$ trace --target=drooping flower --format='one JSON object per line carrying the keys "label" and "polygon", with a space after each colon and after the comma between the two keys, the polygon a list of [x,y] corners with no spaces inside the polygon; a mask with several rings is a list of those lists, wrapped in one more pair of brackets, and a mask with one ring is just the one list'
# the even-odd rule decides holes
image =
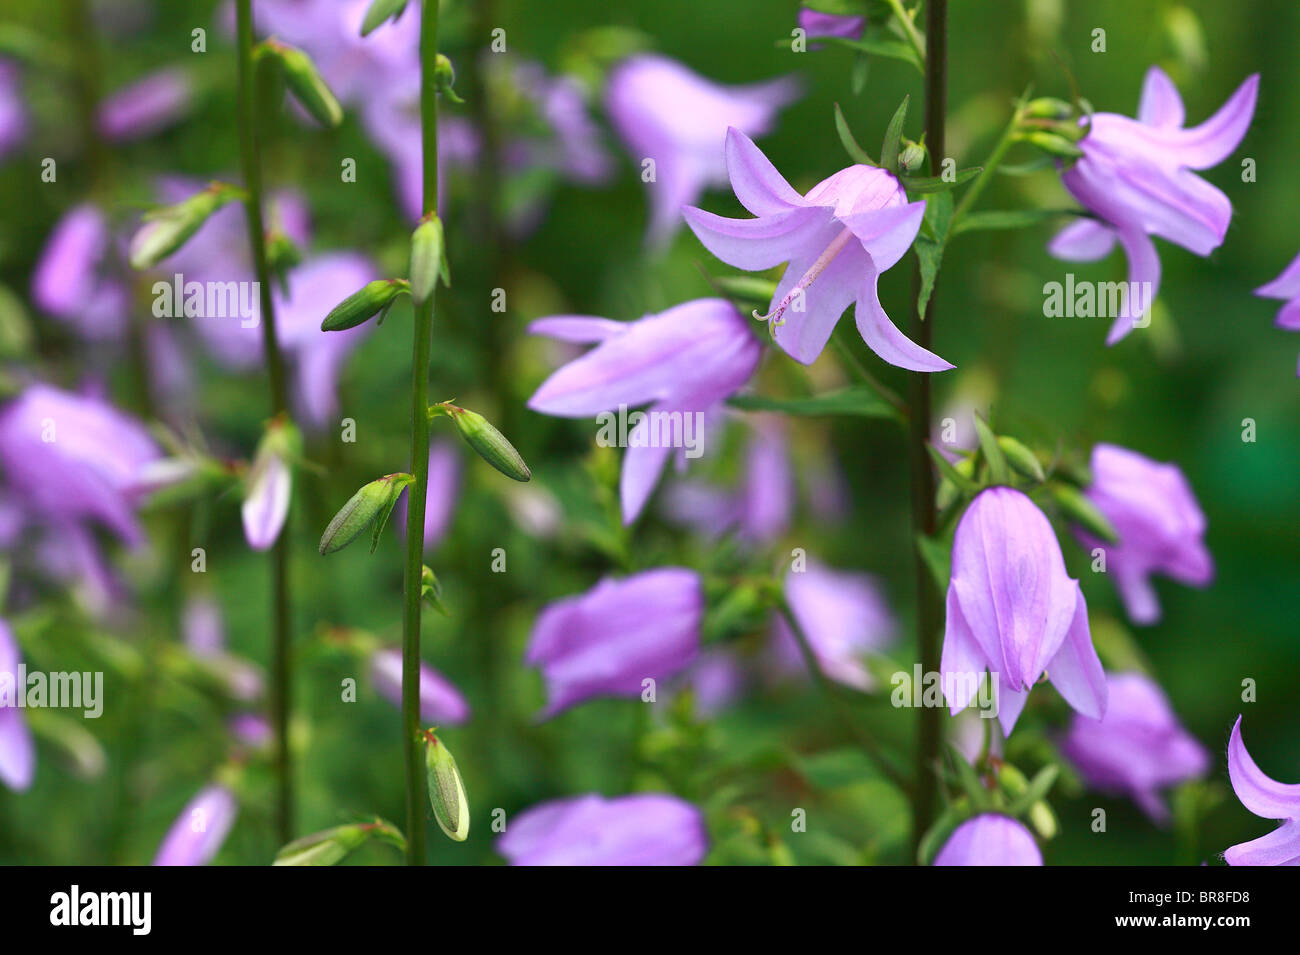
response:
{"label": "drooping flower", "polygon": [[991,487],[977,494],[958,524],[952,552],[952,574],[947,594],[947,617],[941,665],[944,694],[954,715],[966,707],[978,691],[979,677],[987,670],[995,682],[998,716],[1008,737],[1026,703],[1029,691],[1046,671],[1053,685],[1075,710],[1097,720],[1106,712],[1107,690],[1105,676],[1091,640],[1085,600],[1077,581],[1067,575],[1060,547],[1048,520],[1026,495],[1009,487]]}
{"label": "drooping flower", "polygon": [[[468,721],[471,714],[470,706],[458,689],[444,676],[426,663],[420,662],[419,690],[421,719],[425,722],[441,725],[459,725]],[[383,648],[373,654],[370,661],[370,673],[372,681],[379,694],[396,706],[401,706],[403,661],[400,648]]]}
{"label": "drooping flower", "polygon": [[514,866],[688,866],[698,864],[708,852],[708,836],[701,811],[693,805],[668,794],[646,793],[609,798],[594,794],[550,801],[531,808],[509,821],[505,832],[497,839],[496,848]]}
{"label": "drooping flower", "polygon": [[[679,227],[682,208],[696,202],[706,189],[727,183],[728,164],[722,145],[732,127],[751,137],[765,136],[774,125],[776,114],[799,95],[799,83],[788,77],[746,86],[723,86],[713,82],[669,58],[652,54],[637,54],[620,63],[610,74],[606,94],[606,107],[612,123],[646,180],[650,205],[647,244],[664,246]],[[646,160],[653,160],[653,178],[649,178]]]}
{"label": "drooping flower", "polygon": [[32,296],[35,303],[45,312],[78,330],[83,336],[96,341],[117,339],[124,332],[129,306],[129,296],[125,285],[107,272],[106,263],[113,239],[106,216],[96,205],[85,203],[70,210],[59,220],[44,247],[33,271]]}
{"label": "drooping flower", "polygon": [[[870,691],[875,682],[866,664],[867,656],[892,644],[896,633],[896,623],[875,579],[871,575],[833,570],[810,559],[803,571],[786,573],[784,592],[792,614],[804,633],[822,671],[829,678],[863,691]],[[789,671],[806,671],[805,662],[795,637],[784,618],[778,615],[774,621],[775,654],[782,668]]]}
{"label": "drooping flower", "polygon": [[1076,713],[1060,748],[1090,786],[1101,790],[1121,793],[1133,799],[1154,822],[1166,825],[1170,814],[1159,790],[1202,775],[1209,769],[1210,757],[1205,748],[1180,724],[1161,688],[1141,673],[1108,674],[1108,705],[1104,717],[1098,721]]}
{"label": "drooping flower", "polygon": [[1234,791],[1244,807],[1257,816],[1282,821],[1283,825],[1262,837],[1227,849],[1223,856],[1230,866],[1250,866],[1300,865],[1300,783],[1290,784],[1279,783],[1262,772],[1247,751],[1241,736],[1241,719],[1239,715],[1230,738],[1228,753],[1229,776]]}
{"label": "drooping flower", "polygon": [[[459,453],[451,442],[443,440],[434,440],[430,446],[424,528],[424,549],[426,553],[433,551],[449,529],[456,514],[462,465]],[[408,491],[401,496],[394,512],[393,521],[404,536],[406,526]]]}
{"label": "drooping flower", "polygon": [[647,571],[619,580],[606,578],[586,593],[551,603],[536,619],[524,661],[540,669],[547,687],[548,702],[542,716],[548,717],[585,700],[603,696],[640,698],[647,678],[661,683],[684,669],[695,658],[699,648],[703,603],[702,583],[695,571],[671,567]]}
{"label": "drooping flower", "polygon": [[34,779],[36,757],[34,744],[22,710],[17,706],[18,695],[26,692],[26,687],[18,685],[19,665],[21,661],[19,648],[7,621],[0,619],[0,783],[15,791],[25,791]]}
{"label": "drooping flower", "polygon": [[692,694],[695,713],[702,718],[711,718],[729,707],[743,695],[748,681],[748,676],[744,666],[735,653],[725,647],[712,647],[702,651],[677,682],[681,688],[688,688]]}
{"label": "drooping flower", "polygon": [[101,134],[108,140],[119,142],[146,137],[164,129],[182,117],[190,106],[193,96],[193,85],[188,72],[174,68],[156,71],[107,97],[99,106],[98,123]]}
{"label": "drooping flower", "polygon": [[954,831],[932,862],[936,866],[1043,866],[1041,851],[1029,830],[1015,819],[995,813],[984,813],[966,821]]}
{"label": "drooping flower", "polygon": [[798,13],[797,22],[808,38],[827,37],[856,38],[860,36],[866,22],[864,17],[832,14],[816,11],[802,6]]}
{"label": "drooping flower", "polygon": [[28,132],[28,116],[19,90],[18,79],[18,70],[15,64],[7,59],[0,58],[0,161],[4,158],[25,140]]}
{"label": "drooping flower", "polygon": [[[1279,310],[1275,322],[1277,327],[1292,331],[1300,331],[1300,256],[1297,256],[1276,279],[1255,290],[1255,296],[1282,300],[1287,303]],[[1300,377],[1300,365],[1296,373]]]}
{"label": "drooping flower", "polygon": [[269,549],[277,540],[287,518],[292,496],[292,466],[278,450],[271,450],[264,453],[259,453],[249,471],[241,513],[245,538],[250,547],[259,551]]}
{"label": "drooping flower", "polygon": [[679,447],[683,467],[690,450],[687,439],[702,439],[695,423],[745,384],[757,366],[762,350],[743,318],[727,300],[712,298],[691,301],[629,323],[582,316],[557,316],[533,321],[528,331],[564,341],[598,346],[553,373],[529,399],[528,406],[536,411],[562,417],[585,418],[650,404],[650,412],[629,431],[620,487],[624,523],[632,523],[644,507],[674,446]]}
{"label": "drooping flower", "polygon": [[1107,256],[1118,239],[1128,260],[1129,293],[1107,336],[1107,345],[1121,340],[1148,311],[1160,288],[1161,266],[1151,235],[1164,238],[1204,258],[1223,242],[1233,207],[1224,193],[1192,172],[1213,167],[1228,157],[1242,140],[1253,117],[1259,82],[1258,73],[1250,76],[1212,117],[1194,128],[1184,128],[1185,110],[1176,87],[1164,71],[1153,65],[1146,74],[1137,119],[1113,113],[1094,113],[1087,119],[1088,131],[1078,145],[1084,154],[1061,177],[1066,189],[1097,219],[1082,219],[1061,230],[1048,246],[1054,256],[1069,261],[1092,261]]}
{"label": "drooping flower", "polygon": [[877,291],[878,277],[904,255],[918,232],[924,213],[925,201],[910,202],[898,179],[884,169],[858,164],[840,170],[800,196],[742,131],[727,130],[725,153],[729,176],[737,198],[756,219],[730,219],[690,207],[683,212],[689,225],[707,249],[727,264],[748,271],[758,271],[789,263],[775,292],[767,317],[778,345],[799,362],[810,365],[820,355],[843,312],[856,301],[856,323],[862,338],[877,355],[890,364],[914,371],[942,371],[955,366],[911,341],[897,329],[881,306]]}
{"label": "drooping flower", "polygon": [[220,849],[236,818],[238,807],[234,794],[223,785],[209,785],[202,790],[185,806],[163,840],[153,862],[154,866],[200,866],[209,863]]}
{"label": "drooping flower", "polygon": [[1205,587],[1214,578],[1214,563],[1204,543],[1206,520],[1182,472],[1173,464],[1161,464],[1125,448],[1100,443],[1094,447],[1091,458],[1092,483],[1085,494],[1112,523],[1119,538],[1115,545],[1096,540],[1081,531],[1077,535],[1088,549],[1100,548],[1105,552],[1107,573],[1112,575],[1128,614],[1136,624],[1151,624],[1159,620],[1162,612],[1149,576],[1157,572],[1190,586]]}

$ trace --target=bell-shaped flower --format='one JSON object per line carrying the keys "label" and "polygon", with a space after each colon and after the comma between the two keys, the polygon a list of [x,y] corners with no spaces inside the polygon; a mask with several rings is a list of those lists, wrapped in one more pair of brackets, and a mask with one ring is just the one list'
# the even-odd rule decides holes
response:
{"label": "bell-shaped flower", "polygon": [[932,863],[937,866],[1043,866],[1042,855],[1034,838],[1027,828],[1015,819],[995,813],[985,813],[968,820],[958,827],[947,840]]}
{"label": "bell-shaped flower", "polygon": [[22,710],[18,705],[20,694],[25,694],[27,687],[19,685],[20,651],[7,621],[0,619],[0,783],[15,791],[24,791],[30,786],[34,776],[36,757],[34,744]]}
{"label": "bell-shaped flower", "polygon": [[822,37],[859,38],[866,23],[865,17],[824,13],[802,6],[798,13],[797,22],[808,38]]}
{"label": "bell-shaped flower", "polygon": [[773,128],[776,114],[799,95],[799,83],[788,77],[745,86],[725,86],[715,83],[666,56],[641,54],[627,58],[610,73],[605,102],[612,123],[646,181],[650,206],[646,243],[663,247],[679,228],[682,208],[698,201],[706,189],[727,184],[728,164],[723,148],[724,139],[732,127],[751,137],[763,137]]}
{"label": "bell-shaped flower", "polygon": [[878,277],[901,259],[916,237],[924,215],[925,201],[908,202],[904,188],[888,170],[860,164],[842,169],[812,188],[804,197],[798,194],[744,133],[734,128],[727,131],[725,153],[730,182],[740,203],[758,218],[730,219],[694,208],[685,209],[685,219],[706,248],[725,263],[747,271],[760,271],[788,263],[766,316],[778,345],[799,362],[810,365],[822,352],[843,312],[856,301],[856,324],[865,343],[886,362],[909,370],[935,372],[955,367],[907,338],[892,322],[878,300]]}
{"label": "bell-shaped flower", "polygon": [[1176,86],[1162,70],[1153,66],[1147,72],[1136,119],[1113,113],[1093,113],[1087,120],[1088,130],[1078,145],[1084,154],[1062,174],[1063,184],[1079,203],[1097,218],[1079,220],[1058,233],[1048,247],[1053,256],[1069,261],[1092,261],[1108,255],[1118,238],[1128,260],[1128,294],[1107,335],[1107,345],[1123,338],[1148,312],[1160,287],[1161,265],[1151,235],[1166,239],[1204,258],[1223,242],[1232,212],[1230,201],[1220,190],[1193,173],[1219,164],[1237,148],[1252,121],[1258,90],[1259,74],[1251,75],[1213,116],[1196,127],[1184,128],[1185,110]]}
{"label": "bell-shaped flower", "polygon": [[1157,572],[1190,586],[1205,587],[1214,578],[1214,563],[1203,541],[1207,522],[1182,472],[1176,465],[1157,462],[1119,446],[1100,444],[1094,447],[1091,458],[1092,482],[1085,494],[1110,521],[1118,536],[1116,545],[1099,541],[1080,531],[1077,537],[1090,549],[1101,548],[1105,554],[1107,574],[1112,576],[1130,617],[1137,624],[1150,624],[1160,620],[1161,610],[1149,576]]}
{"label": "bell-shaped flower", "polygon": [[1232,866],[1251,866],[1300,865],[1300,783],[1286,784],[1277,782],[1262,772],[1245,748],[1241,735],[1241,719],[1239,715],[1229,742],[1228,763],[1230,780],[1235,793],[1245,808],[1261,818],[1283,820],[1283,825],[1260,838],[1231,847],[1224,852],[1224,859]]}
{"label": "bell-shaped flower", "polygon": [[[1276,326],[1291,331],[1300,331],[1300,256],[1297,256],[1276,279],[1255,290],[1254,294],[1260,297],[1283,300],[1286,304],[1278,312],[1275,322]],[[1300,377],[1300,366],[1296,373]]]}
{"label": "bell-shaped flower", "polygon": [[704,605],[701,579],[693,570],[670,567],[647,571],[620,580],[604,579],[588,592],[550,604],[535,622],[524,661],[540,669],[547,687],[548,703],[542,715],[546,718],[585,700],[605,696],[641,699],[649,679],[656,686],[684,669],[697,656]]}
{"label": "bell-shaped flower", "polygon": [[727,300],[712,298],[691,301],[629,323],[585,316],[557,316],[533,321],[528,330],[566,342],[598,346],[554,372],[530,398],[527,406],[544,414],[581,419],[614,412],[622,419],[627,409],[649,404],[650,409],[627,434],[620,489],[624,523],[632,523],[641,512],[675,446],[680,452],[680,463],[702,451],[703,436],[697,423],[746,383],[757,366],[762,349],[743,318]]}
{"label": "bell-shaped flower", "polygon": [[1210,765],[1210,754],[1179,722],[1162,690],[1154,681],[1139,673],[1108,674],[1108,707],[1101,721],[1075,714],[1065,737],[1061,741],[1061,749],[1090,787],[1118,793],[1131,797],[1154,822],[1164,826],[1171,816],[1159,790],[1205,775]]}
{"label": "bell-shaped flower", "polygon": [[[454,684],[428,664],[421,662],[419,680],[420,714],[423,722],[440,725],[461,725],[469,720],[471,712],[469,704]],[[396,706],[401,707],[403,662],[400,648],[383,648],[373,654],[370,661],[371,680],[379,694]]]}
{"label": "bell-shaped flower", "polygon": [[204,866],[213,859],[223,844],[237,816],[238,806],[235,796],[229,789],[221,785],[211,785],[204,788],[184,807],[162,842],[153,862],[154,866]]}
{"label": "bell-shaped flower", "polygon": [[119,142],[142,138],[163,130],[183,117],[190,107],[194,92],[192,80],[186,71],[174,68],[156,71],[106,97],[99,105],[97,121],[100,132],[107,140]]}
{"label": "bell-shaped flower", "polygon": [[952,551],[952,573],[947,595],[947,617],[941,664],[943,690],[954,715],[964,709],[977,694],[980,676],[987,670],[995,688],[998,714],[1005,735],[1009,736],[1033,687],[1045,673],[1073,709],[1097,720],[1106,712],[1107,690],[1104,672],[1091,641],[1086,604],[1078,582],[1067,575],[1059,544],[1048,520],[1025,494],[1007,487],[992,487],[977,494],[958,524]]}
{"label": "bell-shaped flower", "polygon": [[691,804],[668,794],[642,793],[609,798],[594,794],[555,800],[532,807],[511,820],[495,847],[514,866],[689,866],[699,864],[708,851],[708,834],[701,811]]}
{"label": "bell-shaped flower", "polygon": [[124,333],[129,309],[129,296],[126,286],[107,272],[106,264],[114,242],[106,215],[96,205],[85,203],[71,209],[59,220],[41,252],[33,272],[31,291],[33,300],[44,312],[73,327],[85,338],[96,341],[116,339]]}
{"label": "bell-shaped flower", "polygon": [[[863,691],[870,691],[875,683],[866,662],[871,653],[881,651],[893,643],[897,632],[896,622],[875,578],[866,574],[838,571],[809,560],[801,571],[791,570],[785,577],[784,593],[792,614],[805,635],[818,665],[828,678]],[[779,614],[774,620],[775,656],[782,669],[792,672],[804,672],[807,668],[800,648],[784,617]]]}

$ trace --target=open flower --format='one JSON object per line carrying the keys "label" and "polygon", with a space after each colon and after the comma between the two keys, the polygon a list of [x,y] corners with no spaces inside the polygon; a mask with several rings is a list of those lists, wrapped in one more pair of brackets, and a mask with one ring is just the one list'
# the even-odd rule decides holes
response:
{"label": "open flower", "polygon": [[661,682],[681,671],[697,656],[704,602],[700,577],[688,569],[671,567],[648,571],[620,580],[606,579],[584,594],[554,602],[541,613],[533,629],[524,661],[541,670],[547,686],[548,702],[543,715],[549,717],[574,704],[599,696],[641,697],[646,679]]}
{"label": "open flower", "polygon": [[506,832],[497,839],[496,848],[513,866],[684,866],[697,865],[708,851],[708,837],[701,811],[694,806],[668,794],[643,793],[607,799],[597,793],[551,801],[528,809],[509,822]]}
{"label": "open flower", "polygon": [[[442,725],[461,725],[470,718],[470,707],[462,694],[447,678],[427,664],[421,662],[419,681],[420,715],[424,722]],[[370,661],[371,678],[378,693],[396,706],[401,706],[403,662],[401,648],[383,648],[374,653]]]}
{"label": "open flower", "polygon": [[[757,366],[762,350],[742,316],[724,299],[710,298],[691,301],[629,323],[584,316],[557,316],[534,321],[528,331],[572,343],[594,343],[598,346],[553,373],[527,402],[530,409],[561,417],[585,418],[649,404],[651,413],[641,418],[628,434],[620,487],[624,523],[634,522],[646,503],[675,444],[679,447],[683,466],[688,453],[686,429],[745,384]],[[697,429],[688,437],[703,440]]]}
{"label": "open flower", "polygon": [[1180,724],[1161,688],[1153,681],[1139,673],[1109,674],[1107,711],[1100,721],[1076,714],[1061,744],[1062,751],[1090,786],[1101,790],[1118,792],[1131,797],[1156,824],[1167,824],[1170,814],[1158,790],[1204,775],[1210,764],[1209,752]]}
{"label": "open flower", "polygon": [[723,262],[746,271],[762,271],[789,262],[767,314],[777,344],[798,361],[809,365],[820,355],[844,310],[856,301],[856,323],[865,343],[886,362],[909,370],[935,372],[955,366],[911,341],[896,328],[880,304],[876,286],[881,273],[896,264],[913,242],[924,215],[925,201],[910,203],[900,182],[885,169],[858,164],[842,169],[800,196],[742,131],[732,128],[726,132],[726,161],[731,184],[739,201],[758,218],[745,220],[729,219],[690,207],[683,212],[688,223],[702,243]]}
{"label": "open flower", "polygon": [[966,821],[953,832],[934,860],[934,866],[1043,866],[1041,853],[1031,833],[1017,820],[999,814],[985,813]]}
{"label": "open flower", "polygon": [[210,785],[202,790],[185,806],[163,840],[153,862],[154,866],[205,866],[218,853],[236,818],[238,807],[235,797],[230,790],[220,785]]}
{"label": "open flower", "polygon": [[1085,601],[1077,581],[1067,575],[1059,544],[1046,517],[1022,492],[1006,487],[991,487],[977,495],[960,520],[953,545],[951,579],[947,594],[947,616],[941,666],[944,692],[954,715],[966,707],[978,690],[979,678],[987,668],[997,688],[998,716],[1006,736],[1010,735],[1031,689],[1045,671],[1058,691],[1075,710],[1097,720],[1106,712],[1107,690],[1104,672],[1091,640]]}
{"label": "open flower", "polygon": [[1051,254],[1067,261],[1093,261],[1109,254],[1117,238],[1128,259],[1129,293],[1107,336],[1107,345],[1120,341],[1149,310],[1160,286],[1161,264],[1150,235],[1164,238],[1200,256],[1207,256],[1223,242],[1233,209],[1226,195],[1191,171],[1212,168],[1230,155],[1243,138],[1253,116],[1258,88],[1259,74],[1250,76],[1212,118],[1193,128],[1184,128],[1184,106],[1171,78],[1156,66],[1147,71],[1136,119],[1112,113],[1097,113],[1088,118],[1088,132],[1078,144],[1084,155],[1062,174],[1062,182],[1076,200],[1098,219],[1083,219],[1063,229],[1049,244]]}
{"label": "open flower", "polygon": [[0,782],[16,791],[24,791],[31,785],[35,770],[35,747],[22,710],[17,706],[18,695],[26,692],[26,687],[18,685],[19,665],[21,661],[18,645],[7,622],[0,618]]}
{"label": "open flower", "polygon": [[707,188],[725,185],[729,166],[721,145],[731,126],[753,138],[769,133],[778,111],[798,97],[798,83],[789,77],[746,86],[724,86],[713,82],[668,57],[641,53],[622,62],[610,74],[605,101],[613,125],[638,165],[653,159],[653,179],[648,179],[647,166],[641,165],[651,207],[646,242],[656,247],[666,244],[679,226],[682,207],[695,202]]}
{"label": "open flower", "polygon": [[1283,821],[1283,825],[1263,837],[1228,848],[1223,855],[1229,865],[1246,866],[1300,865],[1300,784],[1284,784],[1275,781],[1261,771],[1245,748],[1241,735],[1241,719],[1240,715],[1231,734],[1228,751],[1228,765],[1231,784],[1239,800],[1251,812],[1263,818]]}
{"label": "open flower", "polygon": [[1112,523],[1118,536],[1117,544],[1105,544],[1080,531],[1077,535],[1087,548],[1100,548],[1105,552],[1107,573],[1112,574],[1129,616],[1139,625],[1159,621],[1161,610],[1149,575],[1158,572],[1190,586],[1207,586],[1214,576],[1214,563],[1203,542],[1206,520],[1182,472],[1175,465],[1156,462],[1130,450],[1107,444],[1095,445],[1091,458],[1092,483],[1085,494]]}
{"label": "open flower", "polygon": [[[1254,294],[1260,297],[1284,300],[1286,304],[1279,310],[1275,322],[1277,327],[1292,331],[1300,331],[1300,256],[1297,256],[1276,279],[1255,290]],[[1296,374],[1300,377],[1300,366]]]}

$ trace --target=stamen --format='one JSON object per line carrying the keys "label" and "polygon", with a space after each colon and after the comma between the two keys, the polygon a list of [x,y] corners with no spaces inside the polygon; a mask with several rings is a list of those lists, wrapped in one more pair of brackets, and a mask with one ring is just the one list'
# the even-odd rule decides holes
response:
{"label": "stamen", "polygon": [[825,270],[853,236],[849,228],[844,228],[832,241],[776,307],[767,315],[759,314],[756,308],[752,312],[752,317],[756,320],[766,320],[769,324],[769,333],[774,334],[775,328],[784,324],[784,313],[797,296],[805,292]]}

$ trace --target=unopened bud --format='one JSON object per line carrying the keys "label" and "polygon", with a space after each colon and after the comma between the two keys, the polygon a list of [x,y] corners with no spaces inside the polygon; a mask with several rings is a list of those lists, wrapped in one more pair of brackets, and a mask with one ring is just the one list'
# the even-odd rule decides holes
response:
{"label": "unopened bud", "polygon": [[370,833],[362,825],[352,824],[337,827],[308,835],[288,843],[277,854],[272,866],[333,866],[369,839]]}
{"label": "unopened bud", "polygon": [[910,173],[920,169],[926,158],[926,149],[918,143],[908,142],[899,155],[899,167],[901,172]]}
{"label": "unopened bud", "polygon": [[1051,494],[1057,505],[1067,518],[1077,523],[1085,530],[1109,543],[1118,542],[1118,535],[1112,524],[1090,499],[1085,496],[1080,490],[1072,485],[1054,482],[1050,487]]}
{"label": "unopened bud", "polygon": [[343,119],[343,110],[337,99],[324,80],[311,58],[302,50],[274,41],[269,41],[264,45],[269,54],[277,58],[283,67],[286,84],[296,100],[316,121],[329,128],[337,127]]}
{"label": "unopened bud", "polygon": [[445,94],[451,101],[458,104],[465,102],[454,91],[455,73],[453,65],[448,57],[440,53],[436,56],[434,68],[434,79],[435,87],[439,93]]}
{"label": "unopened bud", "polygon": [[176,204],[155,211],[147,215],[144,221],[131,240],[129,251],[130,266],[138,270],[152,268],[180,249],[202,226],[215,211],[239,195],[239,191],[231,186],[215,183],[204,190]]}
{"label": "unopened bud", "polygon": [[449,269],[447,263],[443,229],[440,219],[432,213],[413,232],[411,243],[410,280],[411,295],[416,304],[423,303],[432,295],[437,281],[440,277],[445,286],[450,287]]}
{"label": "unopened bud", "polygon": [[1064,158],[1074,159],[1083,156],[1083,150],[1074,142],[1064,136],[1057,133],[1041,131],[1035,131],[1024,134],[1024,140],[1052,155]]}
{"label": "unopened bud", "polygon": [[362,324],[377,314],[386,313],[400,294],[409,292],[409,282],[401,279],[374,280],[335,306],[321,323],[321,331],[336,331],[345,330]]}
{"label": "unopened bud", "polygon": [[414,480],[410,474],[391,474],[367,484],[358,490],[333,517],[320,540],[319,552],[322,556],[338,551],[352,542],[368,527],[378,519],[374,539],[375,544],[387,521],[389,515],[402,489]]}
{"label": "unopened bud", "polygon": [[429,795],[435,818],[439,826],[448,837],[458,842],[467,839],[470,822],[469,807],[462,780],[454,758],[447,747],[429,730],[424,735],[426,746],[426,766]]}
{"label": "unopened bud", "polygon": [[1045,480],[1045,475],[1037,456],[1026,446],[1014,438],[1003,435],[997,437],[997,443],[1010,467],[1021,475],[1041,482]]}
{"label": "unopened bud", "polygon": [[475,412],[445,402],[430,408],[430,415],[444,414],[453,420],[464,439],[477,454],[502,473],[515,480],[523,482],[530,480],[531,472],[519,453],[504,435],[481,415]]}
{"label": "unopened bud", "polygon": [[1057,98],[1043,97],[1030,101],[1024,108],[1023,115],[1027,117],[1047,119],[1068,119],[1073,116],[1074,112],[1073,106],[1068,102]]}

